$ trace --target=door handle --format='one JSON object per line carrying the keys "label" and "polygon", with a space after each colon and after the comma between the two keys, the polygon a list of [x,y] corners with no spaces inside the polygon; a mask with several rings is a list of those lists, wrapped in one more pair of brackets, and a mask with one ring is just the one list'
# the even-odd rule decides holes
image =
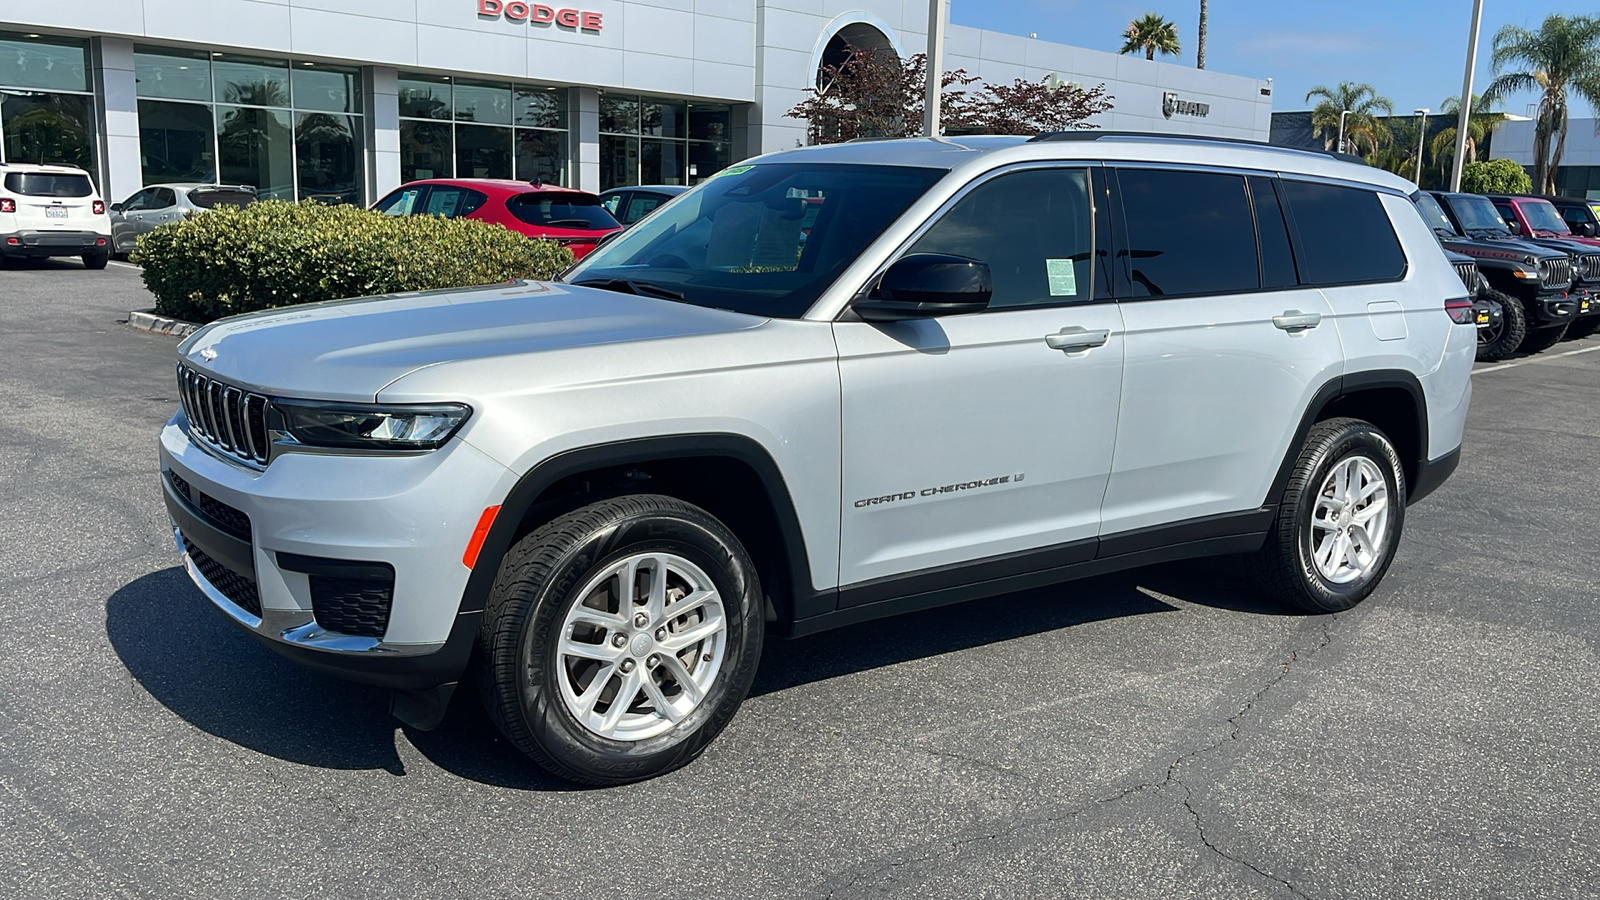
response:
{"label": "door handle", "polygon": [[1322,317],[1320,313],[1313,312],[1305,313],[1298,310],[1287,310],[1282,314],[1271,318],[1274,326],[1285,331],[1300,331],[1317,327],[1320,323]]}
{"label": "door handle", "polygon": [[1110,335],[1110,329],[1089,330],[1079,326],[1064,327],[1059,333],[1045,335],[1045,341],[1049,348],[1068,352],[1089,349],[1102,346],[1107,343]]}

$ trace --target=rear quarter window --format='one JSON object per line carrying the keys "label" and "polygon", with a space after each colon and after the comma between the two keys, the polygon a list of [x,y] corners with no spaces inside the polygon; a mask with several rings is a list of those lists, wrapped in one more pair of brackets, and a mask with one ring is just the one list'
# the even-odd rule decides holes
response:
{"label": "rear quarter window", "polygon": [[4,177],[4,187],[12,193],[24,196],[70,198],[90,197],[94,190],[87,175],[27,173],[11,172]]}
{"label": "rear quarter window", "polygon": [[1300,272],[1304,283],[1321,286],[1395,281],[1405,274],[1406,260],[1398,238],[1376,192],[1369,189],[1287,179],[1279,183],[1298,233]]}

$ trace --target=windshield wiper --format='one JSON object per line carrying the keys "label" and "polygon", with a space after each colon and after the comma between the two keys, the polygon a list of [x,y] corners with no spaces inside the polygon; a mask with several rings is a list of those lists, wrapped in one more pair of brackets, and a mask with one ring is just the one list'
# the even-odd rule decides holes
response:
{"label": "windshield wiper", "polygon": [[678,301],[684,300],[685,296],[683,292],[657,284],[642,281],[623,279],[592,279],[572,283],[577,286],[584,286],[643,296],[649,296]]}

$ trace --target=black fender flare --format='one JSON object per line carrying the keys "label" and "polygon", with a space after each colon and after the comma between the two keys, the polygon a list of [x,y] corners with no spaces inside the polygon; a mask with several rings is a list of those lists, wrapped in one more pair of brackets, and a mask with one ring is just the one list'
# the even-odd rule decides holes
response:
{"label": "black fender flare", "polygon": [[[1362,390],[1396,388],[1406,391],[1413,399],[1417,413],[1418,457],[1414,462],[1416,472],[1422,472],[1428,465],[1428,419],[1426,397],[1420,382],[1413,373],[1399,369],[1384,369],[1359,372],[1334,377],[1317,390],[1308,404],[1263,504],[1275,508],[1280,504],[1295,463],[1308,433],[1329,406],[1343,397]],[[1418,484],[1417,479],[1408,479],[1408,502],[1422,498],[1416,494]]]}

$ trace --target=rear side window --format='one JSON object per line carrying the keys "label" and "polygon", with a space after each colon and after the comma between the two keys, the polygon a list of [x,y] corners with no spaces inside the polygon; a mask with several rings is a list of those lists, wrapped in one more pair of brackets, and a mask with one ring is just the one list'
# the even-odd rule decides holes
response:
{"label": "rear side window", "polygon": [[12,193],[25,196],[44,197],[74,198],[89,197],[94,191],[87,175],[71,174],[13,173],[6,174],[4,181],[5,188]]}
{"label": "rear side window", "polygon": [[419,211],[427,215],[438,215],[450,218],[465,216],[479,209],[487,199],[486,195],[478,191],[452,186],[434,185],[429,191],[424,208]]}
{"label": "rear side window", "polygon": [[202,188],[189,191],[189,200],[197,207],[203,209],[209,209],[221,206],[229,206],[242,207],[248,205],[256,200],[256,195],[250,192],[231,189],[207,189]]}
{"label": "rear side window", "polygon": [[1403,277],[1407,261],[1380,198],[1372,190],[1296,180],[1284,180],[1279,183],[1299,235],[1300,267],[1303,282],[1318,286],[1392,281]]}
{"label": "rear side window", "polygon": [[1127,236],[1127,248],[1132,298],[1189,296],[1258,290],[1261,282],[1255,230],[1244,176],[1205,172],[1123,169],[1118,172]]}
{"label": "rear side window", "polygon": [[1252,176],[1248,178],[1255,213],[1260,254],[1262,287],[1268,289],[1295,287],[1298,283],[1297,274],[1287,228],[1272,178]]}
{"label": "rear side window", "polygon": [[619,223],[597,197],[585,194],[542,191],[522,194],[507,200],[507,207],[515,218],[530,225],[589,230],[612,230],[619,227]]}

